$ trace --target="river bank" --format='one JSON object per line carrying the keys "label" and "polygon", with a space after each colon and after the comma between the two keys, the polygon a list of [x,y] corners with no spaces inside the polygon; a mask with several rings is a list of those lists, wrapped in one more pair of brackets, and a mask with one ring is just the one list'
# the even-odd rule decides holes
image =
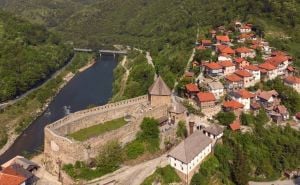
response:
{"label": "river bank", "polygon": [[[30,115],[32,120],[35,120],[45,112],[48,107],[49,104],[54,98],[63,88],[69,81],[71,81],[75,74],[71,72],[72,67],[67,68],[73,64],[74,60],[76,60],[76,56],[74,56],[66,66],[65,66],[57,72],[48,80],[45,83],[39,87],[31,91],[26,95],[30,96],[30,94],[38,94],[40,89],[47,85],[47,83],[51,83],[51,81],[55,81],[57,77],[58,78],[63,79],[61,82],[56,84],[56,88],[50,90],[54,90],[53,94],[48,97],[42,104],[41,106],[37,106],[36,109],[30,111],[31,113]],[[0,155],[1,155],[7,151],[14,143],[23,132],[16,132],[16,127],[12,126],[7,131],[8,135],[8,139],[6,143],[0,150]],[[13,109],[14,104],[10,106],[12,107],[8,107],[9,110],[9,108]],[[90,61],[89,63],[84,66],[90,65]],[[24,128],[22,129],[24,130],[28,127]],[[30,126],[30,123],[27,125]],[[79,66],[77,67],[81,67],[83,66]],[[24,100],[19,100],[22,101]],[[5,109],[4,112],[5,114]]]}

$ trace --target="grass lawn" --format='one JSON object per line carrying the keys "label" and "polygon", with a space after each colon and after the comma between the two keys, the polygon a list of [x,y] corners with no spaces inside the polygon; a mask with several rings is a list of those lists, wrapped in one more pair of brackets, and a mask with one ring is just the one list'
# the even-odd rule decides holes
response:
{"label": "grass lawn", "polygon": [[71,134],[69,134],[69,137],[79,141],[84,141],[88,139],[102,134],[109,131],[115,130],[127,124],[123,117],[118,119],[113,120],[100,124],[96,125],[83,129],[80,130]]}

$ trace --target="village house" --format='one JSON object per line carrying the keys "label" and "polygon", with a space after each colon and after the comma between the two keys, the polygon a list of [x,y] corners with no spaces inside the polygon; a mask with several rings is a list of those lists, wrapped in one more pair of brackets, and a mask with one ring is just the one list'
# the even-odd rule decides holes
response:
{"label": "village house", "polygon": [[292,66],[288,66],[285,72],[285,76],[288,77],[289,76],[293,76],[295,73],[296,69]]}
{"label": "village house", "polygon": [[196,84],[190,83],[191,84],[187,84],[185,87],[187,95],[189,98],[196,96],[197,93],[200,92],[200,91],[197,85]]}
{"label": "village house", "polygon": [[227,55],[231,56],[235,54],[235,51],[233,49],[226,45],[217,45],[216,49],[217,49],[218,54],[227,56]]}
{"label": "village house", "polygon": [[242,25],[239,29],[240,33],[250,33],[252,30],[250,26],[246,25]]}
{"label": "village house", "polygon": [[289,62],[288,57],[280,55],[281,56],[277,56],[267,59],[265,62],[270,64],[277,68],[277,75],[284,75],[287,68],[289,64]]}
{"label": "village house", "polygon": [[223,136],[223,134],[224,128],[223,128],[220,126],[216,124],[214,124],[210,126],[203,129],[203,133],[207,136],[214,140],[219,139]]}
{"label": "village house", "polygon": [[218,61],[232,61],[232,56],[227,54],[219,54],[218,57]]}
{"label": "village house", "polygon": [[224,87],[222,83],[218,81],[215,81],[207,84],[208,91],[214,94],[215,98],[219,100],[223,95],[224,97]]}
{"label": "village house", "polygon": [[202,46],[206,48],[211,48],[212,46],[212,41],[210,40],[202,40],[201,43]]}
{"label": "village house", "polygon": [[279,105],[274,107],[273,112],[272,110],[269,114],[272,119],[275,123],[280,123],[289,119],[289,113],[287,109],[284,105]]}
{"label": "village house", "polygon": [[243,43],[249,40],[253,40],[253,41],[257,40],[256,37],[256,35],[252,33],[243,33],[239,35],[237,42],[239,43]]}
{"label": "village house", "polygon": [[253,65],[248,65],[250,66],[245,66],[244,69],[252,74],[254,78],[254,83],[256,83],[260,82],[261,78],[261,73],[259,68],[257,67],[259,66]]}
{"label": "village house", "polygon": [[153,84],[148,90],[148,98],[151,103],[151,106],[156,107],[158,107],[164,105],[170,105],[171,103],[171,96],[172,92],[160,76],[159,76]]}
{"label": "village house", "polygon": [[250,110],[251,99],[255,97],[255,95],[244,89],[242,89],[240,90],[231,92],[230,94],[233,100],[234,100],[244,105],[244,110]]}
{"label": "village house", "polygon": [[197,170],[195,170],[198,165],[212,152],[212,139],[211,139],[201,132],[200,131],[196,131],[188,137],[177,146],[169,152],[168,156],[167,154],[169,165],[174,168],[179,172],[183,174],[188,178],[189,176],[192,177],[193,173]]}
{"label": "village house", "polygon": [[223,75],[228,75],[234,73],[236,69],[235,64],[234,64],[230,61],[222,61],[217,63],[222,66],[223,71]]}
{"label": "village house", "polygon": [[228,91],[232,90],[236,90],[242,88],[243,88],[243,79],[237,75],[236,74],[233,74],[225,76],[225,87]]}
{"label": "village house", "polygon": [[216,99],[213,93],[207,92],[200,92],[197,94],[198,102],[198,103],[201,109],[204,109],[214,107],[216,103]]}
{"label": "village house", "polygon": [[268,91],[264,91],[258,90],[256,93],[256,99],[266,110],[270,110],[270,107],[272,110],[272,106],[273,107],[280,104],[280,100],[276,97],[278,97],[278,93],[274,90]]}
{"label": "village house", "polygon": [[300,92],[300,78],[295,76],[289,76],[284,79],[284,84],[295,89],[299,94]]}
{"label": "village house", "polygon": [[230,40],[229,36],[225,35],[219,35],[221,36],[216,36],[217,45],[218,44],[229,45],[230,44]]}
{"label": "village house", "polygon": [[242,47],[235,49],[235,51],[237,55],[238,56],[242,58],[249,58],[247,57],[251,58],[255,58],[256,57],[256,53],[255,50],[245,47]]}
{"label": "village house", "polygon": [[223,75],[223,71],[222,66],[217,63],[213,62],[209,62],[211,63],[205,63],[203,64],[204,68],[204,74],[210,76],[214,77],[221,76]]}
{"label": "village house", "polygon": [[239,116],[243,110],[244,106],[243,104],[239,102],[234,100],[229,100],[231,101],[225,101],[223,104],[223,110],[226,112],[234,112],[236,116]]}
{"label": "village house", "polygon": [[233,131],[237,131],[241,129],[241,125],[239,120],[238,119],[236,120],[232,123],[229,125],[230,129]]}
{"label": "village house", "polygon": [[192,80],[195,75],[195,73],[190,71],[188,71],[184,73],[184,77],[187,79],[188,79]]}
{"label": "village house", "polygon": [[250,64],[246,59],[242,58],[235,58],[234,61],[233,61],[236,66],[237,69],[242,69],[246,66],[250,65]]}
{"label": "village house", "polygon": [[243,82],[243,87],[246,88],[251,87],[249,86],[254,86],[255,84],[254,76],[249,72],[245,70],[238,70],[234,72],[236,73],[235,74],[241,78],[242,78]]}
{"label": "village house", "polygon": [[275,79],[278,75],[277,72],[277,68],[272,65],[269,63],[266,62],[257,66],[260,68],[261,76],[261,78],[265,81],[271,80]]}

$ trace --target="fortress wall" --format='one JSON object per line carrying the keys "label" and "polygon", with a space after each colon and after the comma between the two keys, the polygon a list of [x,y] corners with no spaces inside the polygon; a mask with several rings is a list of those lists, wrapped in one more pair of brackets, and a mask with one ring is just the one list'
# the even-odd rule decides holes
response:
{"label": "fortress wall", "polygon": [[[78,112],[70,115],[50,125],[45,128],[45,136],[44,145],[45,161],[47,170],[57,175],[59,167],[57,162],[60,161],[64,164],[70,163],[74,163],[77,161],[86,161],[90,158],[96,156],[103,145],[112,140],[117,140],[123,144],[123,145],[135,139],[136,134],[140,129],[140,124],[144,117],[150,117],[159,118],[167,115],[167,105],[151,109],[149,105],[147,107],[148,101],[147,96],[140,97],[120,102]],[[132,121],[120,128],[83,142],[75,141],[64,136],[72,132],[103,122],[122,117],[127,113],[131,114],[133,117]]]}

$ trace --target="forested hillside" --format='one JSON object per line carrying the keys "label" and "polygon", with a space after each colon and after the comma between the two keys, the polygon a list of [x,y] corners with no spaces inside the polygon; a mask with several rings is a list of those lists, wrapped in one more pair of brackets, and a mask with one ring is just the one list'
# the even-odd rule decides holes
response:
{"label": "forested hillside", "polygon": [[61,42],[59,37],[47,31],[45,27],[31,23],[15,17],[7,13],[0,12],[0,87],[1,85],[0,94],[0,102],[13,98],[28,90],[47,78],[51,74],[64,64],[70,56],[71,50]]}
{"label": "forested hillside", "polygon": [[280,0],[276,1],[256,0],[251,1],[241,0],[149,0],[90,0],[86,1],[80,0],[57,0],[53,1],[39,0],[29,0],[25,1],[17,0],[0,0],[4,9],[15,13],[33,22],[42,23],[51,28],[59,32],[65,40],[71,41],[77,46],[92,47],[96,48],[101,47],[108,47],[114,44],[121,44],[135,46],[146,50],[150,50],[160,74],[164,77],[169,86],[173,85],[174,79],[182,74],[187,59],[190,54],[192,45],[195,41],[196,31],[198,27],[200,30],[200,36],[204,37],[208,30],[212,27],[230,23],[235,20],[248,21],[258,25],[258,27],[273,45],[279,48],[290,52],[298,61],[300,56],[299,50],[300,40],[300,27],[299,12],[300,2],[293,0]]}

